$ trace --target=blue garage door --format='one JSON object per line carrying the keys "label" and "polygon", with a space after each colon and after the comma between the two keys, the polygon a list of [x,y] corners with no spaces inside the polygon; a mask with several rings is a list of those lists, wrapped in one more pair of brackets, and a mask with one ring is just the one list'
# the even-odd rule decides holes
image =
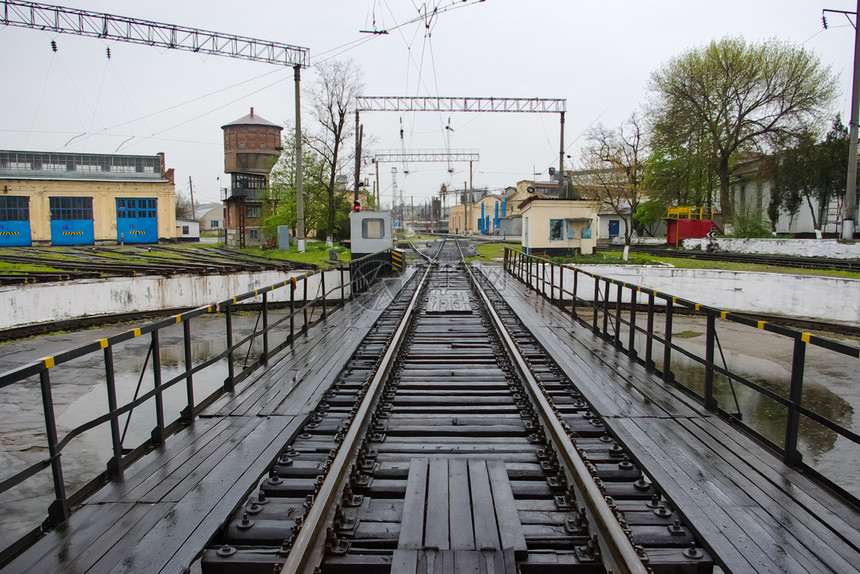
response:
{"label": "blue garage door", "polygon": [[89,245],[94,244],[93,211],[91,197],[50,197],[49,201],[51,216],[51,240],[53,245]]}
{"label": "blue garage door", "polygon": [[116,198],[117,210],[117,241],[128,243],[158,243],[157,213],[157,198]]}
{"label": "blue garage door", "polygon": [[29,196],[0,196],[0,246],[31,246],[31,236],[29,216]]}

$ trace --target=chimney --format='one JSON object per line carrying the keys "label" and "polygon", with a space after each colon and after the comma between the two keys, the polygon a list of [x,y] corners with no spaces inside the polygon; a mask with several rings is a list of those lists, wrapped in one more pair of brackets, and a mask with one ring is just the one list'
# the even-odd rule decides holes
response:
{"label": "chimney", "polygon": [[252,106],[250,109],[250,117],[253,118],[254,116],[254,109]]}

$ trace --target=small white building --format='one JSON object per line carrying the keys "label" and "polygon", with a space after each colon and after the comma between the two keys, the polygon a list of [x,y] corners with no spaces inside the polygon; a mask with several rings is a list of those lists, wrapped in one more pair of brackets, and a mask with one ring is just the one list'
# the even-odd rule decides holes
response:
{"label": "small white building", "polygon": [[522,215],[522,245],[526,253],[539,252],[552,256],[568,255],[578,251],[583,254],[593,254],[596,245],[597,237],[598,205],[594,202],[586,200],[573,200],[533,196],[520,204]]}
{"label": "small white building", "polygon": [[198,220],[190,219],[182,219],[176,218],[176,235],[177,241],[184,242],[198,242],[200,239],[200,226]]}
{"label": "small white building", "polygon": [[197,219],[199,223],[199,227],[202,234],[215,234],[220,235],[224,227],[224,220],[225,208],[222,203],[208,203],[196,207]]}

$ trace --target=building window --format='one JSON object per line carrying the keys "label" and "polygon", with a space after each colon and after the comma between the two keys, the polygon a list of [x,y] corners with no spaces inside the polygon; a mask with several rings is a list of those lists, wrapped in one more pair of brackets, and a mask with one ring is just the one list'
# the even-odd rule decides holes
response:
{"label": "building window", "polygon": [[234,173],[232,176],[232,184],[233,188],[250,189],[261,189],[266,187],[266,180],[265,176],[239,173]]}
{"label": "building window", "polygon": [[0,222],[13,221],[29,221],[29,197],[23,196],[0,196]]}
{"label": "building window", "polygon": [[157,199],[117,198],[117,219],[132,219],[157,218]]}
{"label": "building window", "polygon": [[259,230],[257,229],[249,229],[249,238],[252,240],[259,240]]}
{"label": "building window", "polygon": [[246,216],[249,218],[258,218],[262,216],[262,206],[256,206],[248,205],[246,211]]}
{"label": "building window", "polygon": [[189,227],[190,226],[184,225],[182,227],[182,235],[189,235],[190,231]]}
{"label": "building window", "polygon": [[384,218],[370,218],[362,220],[362,239],[383,239],[385,234],[384,225]]}
{"label": "building window", "polygon": [[51,220],[59,221],[82,220],[93,220],[92,197],[50,197],[49,202],[51,216]]}
{"label": "building window", "polygon": [[549,228],[550,226],[549,239],[552,241],[559,241],[563,240],[564,219],[549,219]]}
{"label": "building window", "polygon": [[217,220],[210,220],[210,228],[217,228],[219,227],[218,222]]}

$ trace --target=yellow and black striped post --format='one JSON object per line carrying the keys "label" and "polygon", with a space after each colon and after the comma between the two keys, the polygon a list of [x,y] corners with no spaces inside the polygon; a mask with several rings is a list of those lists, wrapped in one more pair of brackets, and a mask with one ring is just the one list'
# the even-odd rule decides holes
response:
{"label": "yellow and black striped post", "polygon": [[393,271],[398,273],[402,273],[405,268],[405,251],[396,249],[391,249],[391,264]]}

